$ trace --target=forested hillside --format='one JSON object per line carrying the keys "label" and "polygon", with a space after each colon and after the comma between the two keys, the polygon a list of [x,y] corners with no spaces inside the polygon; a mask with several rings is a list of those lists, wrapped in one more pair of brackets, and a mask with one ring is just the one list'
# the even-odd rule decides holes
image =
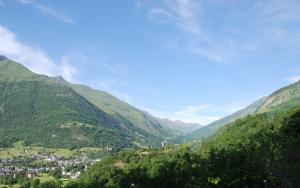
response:
{"label": "forested hillside", "polygon": [[120,100],[113,96],[108,93],[101,91],[92,89],[84,85],[70,84],[73,89],[92,103],[99,108],[116,118],[122,118],[127,119],[135,126],[143,130],[152,136],[161,138],[171,136],[170,132],[169,132],[152,116]]}
{"label": "forested hillside", "polygon": [[53,78],[33,73],[22,65],[11,61],[3,57],[0,63],[0,147],[11,146],[14,142],[23,141],[27,145],[35,145],[49,147],[69,147],[67,148],[94,146],[102,147],[111,146],[115,148],[134,147],[144,145],[158,144],[161,142],[160,137],[155,137],[149,134],[144,130],[133,125],[130,121],[125,118],[112,116],[104,112],[75,91],[73,88]]}
{"label": "forested hillside", "polygon": [[300,141],[300,106],[289,111],[283,111],[279,113],[264,113],[243,118],[227,125],[216,135],[205,143],[195,152],[188,147],[182,146],[178,148],[168,147],[163,149],[141,150],[123,152],[111,158],[109,158],[99,163],[90,169],[81,177],[80,181],[69,184],[69,187],[133,187],[151,188],[154,187],[167,188],[172,187],[176,188],[207,187],[235,188],[246,187],[300,187],[300,151],[299,147]]}
{"label": "forested hillside", "polygon": [[104,111],[109,114],[117,118],[121,116],[122,117],[129,120],[135,126],[145,131],[149,134],[156,137],[165,138],[172,137],[175,135],[180,135],[185,133],[190,132],[200,127],[200,125],[196,124],[190,124],[178,121],[173,121],[166,119],[162,119],[155,117],[144,111],[140,110],[117,98],[106,92],[93,89],[83,85],[73,84],[69,84],[73,89],[92,103],[96,106]]}
{"label": "forested hillside", "polygon": [[200,139],[204,138],[207,138],[217,132],[220,128],[229,123],[232,122],[237,119],[240,118],[244,117],[250,114],[254,114],[261,105],[262,105],[265,98],[262,98],[258,100],[244,109],[238,111],[230,115],[215,121],[206,126],[204,126],[193,132],[187,134],[182,137],[184,137],[183,140],[189,140],[187,141]]}

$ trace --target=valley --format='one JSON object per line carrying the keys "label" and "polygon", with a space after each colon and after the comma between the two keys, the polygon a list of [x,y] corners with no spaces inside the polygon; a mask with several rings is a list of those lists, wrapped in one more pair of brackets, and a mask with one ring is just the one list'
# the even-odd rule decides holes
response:
{"label": "valley", "polygon": [[[268,96],[258,100],[244,109],[203,127],[191,124],[200,128],[191,132],[180,129],[182,122],[156,118],[145,112],[133,107],[111,95],[82,85],[74,85],[59,77],[49,77],[33,73],[21,65],[6,58],[2,58],[0,74],[1,104],[0,125],[1,133],[0,142],[1,146],[0,153],[1,165],[0,178],[1,186],[28,187],[32,186],[69,187],[96,187],[100,185],[104,187],[129,187],[133,185],[140,187],[189,187],[193,186],[202,187],[208,186],[235,187],[244,186],[246,181],[248,185],[259,186],[264,179],[274,186],[282,186],[288,184],[298,184],[297,180],[299,164],[294,162],[294,170],[291,169],[290,159],[297,160],[300,152],[295,148],[299,141],[298,128],[300,97],[300,81],[280,89]],[[288,180],[281,180],[282,176],[288,176]],[[220,169],[224,162],[228,166]],[[171,127],[177,125],[177,130]],[[279,167],[275,164],[284,164]]]}
{"label": "valley", "polygon": [[0,0],[0,188],[300,188],[300,4],[300,0],[157,0],[110,1],[24,0]]}

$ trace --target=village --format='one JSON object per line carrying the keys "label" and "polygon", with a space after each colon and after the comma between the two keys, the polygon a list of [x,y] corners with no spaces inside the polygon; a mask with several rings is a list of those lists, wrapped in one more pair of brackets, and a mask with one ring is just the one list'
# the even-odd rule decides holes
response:
{"label": "village", "polygon": [[90,166],[101,160],[99,159],[89,159],[88,155],[82,152],[79,156],[69,157],[59,157],[52,154],[48,152],[44,152],[42,153],[35,154],[23,156],[23,155],[15,156],[11,158],[5,159],[0,159],[0,179],[5,177],[9,177],[15,178],[20,177],[35,178],[39,177],[44,174],[48,174],[50,176],[61,179],[61,178],[70,179],[78,179],[82,172],[86,170]]}

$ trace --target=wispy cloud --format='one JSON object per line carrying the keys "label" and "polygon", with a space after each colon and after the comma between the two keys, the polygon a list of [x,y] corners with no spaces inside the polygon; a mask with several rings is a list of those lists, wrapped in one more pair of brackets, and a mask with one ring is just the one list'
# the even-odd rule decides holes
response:
{"label": "wispy cloud", "polygon": [[[205,115],[200,113],[200,111],[196,111],[189,109],[188,111],[185,106],[183,108],[178,110],[178,111],[173,112],[162,110],[160,110],[149,108],[142,106],[140,108],[148,112],[157,117],[164,118],[166,118],[174,121],[179,120],[186,123],[197,123],[201,125],[206,125],[212,122],[221,118],[223,116]],[[189,108],[191,107],[190,105]]]}
{"label": "wispy cloud", "polygon": [[4,7],[5,5],[5,3],[1,0],[0,1],[0,6]]}
{"label": "wispy cloud", "polygon": [[[154,7],[150,9],[147,15],[150,20],[155,21],[159,23],[173,25],[182,30],[187,34],[189,39],[186,43],[186,47],[189,51],[204,57],[219,61],[222,59],[214,52],[215,44],[212,37],[209,37],[210,33],[202,28],[201,23],[199,18],[202,12],[202,5],[200,1],[192,0],[164,0],[162,7]],[[194,39],[202,43],[200,48],[199,44],[195,47],[193,43],[196,41]]]}
{"label": "wispy cloud", "polygon": [[188,106],[183,107],[180,111],[175,112],[175,114],[182,116],[182,115],[189,114],[196,114],[203,111],[208,109],[211,108],[211,105],[206,104],[204,105]]}
{"label": "wispy cloud", "polygon": [[38,48],[34,48],[20,42],[17,38],[15,34],[6,28],[2,26],[0,26],[0,53],[18,61],[23,63],[26,66],[30,67],[31,70],[38,73],[41,73],[49,75],[54,75],[56,71],[56,66],[50,59],[42,50]]}
{"label": "wispy cloud", "polygon": [[285,79],[285,80],[293,83],[294,82],[296,82],[300,80],[300,75],[298,76],[293,76]]}
{"label": "wispy cloud", "polygon": [[50,16],[59,20],[66,23],[75,23],[75,21],[71,18],[65,15],[60,12],[49,7],[38,3],[36,1],[30,0],[16,0],[20,3],[26,5],[30,5],[38,10],[45,15]]}
{"label": "wispy cloud", "polygon": [[200,27],[198,23],[198,21],[196,13],[198,12],[198,8],[200,7],[199,3],[197,1],[189,0],[175,0],[173,1],[169,0],[165,0],[164,2],[165,6],[164,7],[166,8],[159,8],[155,7],[151,9],[148,13],[149,18],[162,23],[170,23],[190,33],[195,34],[195,35],[204,38],[202,39],[207,39],[206,35]]}
{"label": "wispy cloud", "polygon": [[300,26],[300,1],[294,0],[286,0],[262,1],[258,0],[252,1],[238,1],[204,0],[200,1],[194,0],[163,0],[162,3],[153,4],[148,8],[147,17],[154,22],[171,26],[178,28],[181,36],[174,39],[178,43],[171,44],[172,48],[176,47],[180,49],[199,56],[216,62],[227,63],[239,60],[240,57],[244,57],[268,54],[271,50],[280,52],[281,56],[289,56],[297,54],[300,50]]}
{"label": "wispy cloud", "polygon": [[76,67],[72,66],[71,62],[69,61],[67,56],[63,56],[60,63],[56,64],[44,51],[39,48],[30,46],[18,40],[16,34],[4,27],[0,25],[0,54],[4,55],[24,65],[34,72],[51,76],[61,75],[70,81],[73,81],[74,77],[78,72]]}
{"label": "wispy cloud", "polygon": [[186,106],[179,110],[174,113],[174,117],[171,119],[176,120],[173,118],[177,117],[175,118],[180,118],[181,121],[189,123],[198,123],[202,125],[205,125],[222,117],[220,116],[204,115],[204,112],[208,110],[213,107],[211,105],[205,104],[205,105],[187,106]]}
{"label": "wispy cloud", "polygon": [[[128,95],[120,90],[119,88],[123,83],[119,77],[112,78],[106,75],[97,76],[97,78],[90,76],[91,72],[85,72],[84,66],[86,66],[92,60],[80,51],[76,50],[62,55],[57,62],[53,61],[44,51],[39,48],[30,46],[30,45],[24,43],[18,39],[15,33],[4,27],[0,25],[0,55],[4,55],[13,60],[18,62],[22,64],[28,68],[32,71],[36,73],[43,74],[50,76],[63,76],[67,80],[74,83],[80,83],[88,85],[94,88],[106,91],[129,103],[133,103],[133,98]],[[100,64],[99,66],[113,73],[118,75],[127,73],[129,68],[120,64],[109,64],[108,62],[104,63],[99,60]],[[92,59],[93,62],[98,62],[98,60]]]}
{"label": "wispy cloud", "polygon": [[235,104],[215,106],[207,104],[202,104],[204,105],[194,105],[184,106],[174,111],[164,110],[158,110],[142,106],[141,108],[144,110],[149,112],[154,115],[158,117],[171,119],[172,120],[179,120],[183,122],[190,123],[197,123],[201,125],[206,125],[225,116],[235,112],[245,107],[245,105],[239,104]]}
{"label": "wispy cloud", "polygon": [[79,81],[75,80],[75,76],[78,75],[79,71],[78,70],[75,66],[72,65],[72,62],[74,62],[74,58],[73,60],[69,55],[64,55],[61,59],[60,71],[63,76],[66,80],[78,82]]}

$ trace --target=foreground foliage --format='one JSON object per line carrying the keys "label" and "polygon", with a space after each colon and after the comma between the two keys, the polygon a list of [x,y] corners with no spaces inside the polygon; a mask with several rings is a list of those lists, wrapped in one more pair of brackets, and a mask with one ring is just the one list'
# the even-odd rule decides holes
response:
{"label": "foreground foliage", "polygon": [[220,132],[210,140],[203,144],[200,150],[193,151],[188,147],[158,149],[146,150],[125,151],[111,158],[104,160],[88,170],[79,181],[68,186],[73,187],[138,187],[147,188],[154,187],[167,188],[213,187],[231,188],[238,187],[263,187],[266,183],[268,187],[299,187],[300,183],[300,151],[299,147],[300,141],[300,107],[286,113],[268,114],[268,113],[251,116],[245,118],[237,121],[227,126]]}

